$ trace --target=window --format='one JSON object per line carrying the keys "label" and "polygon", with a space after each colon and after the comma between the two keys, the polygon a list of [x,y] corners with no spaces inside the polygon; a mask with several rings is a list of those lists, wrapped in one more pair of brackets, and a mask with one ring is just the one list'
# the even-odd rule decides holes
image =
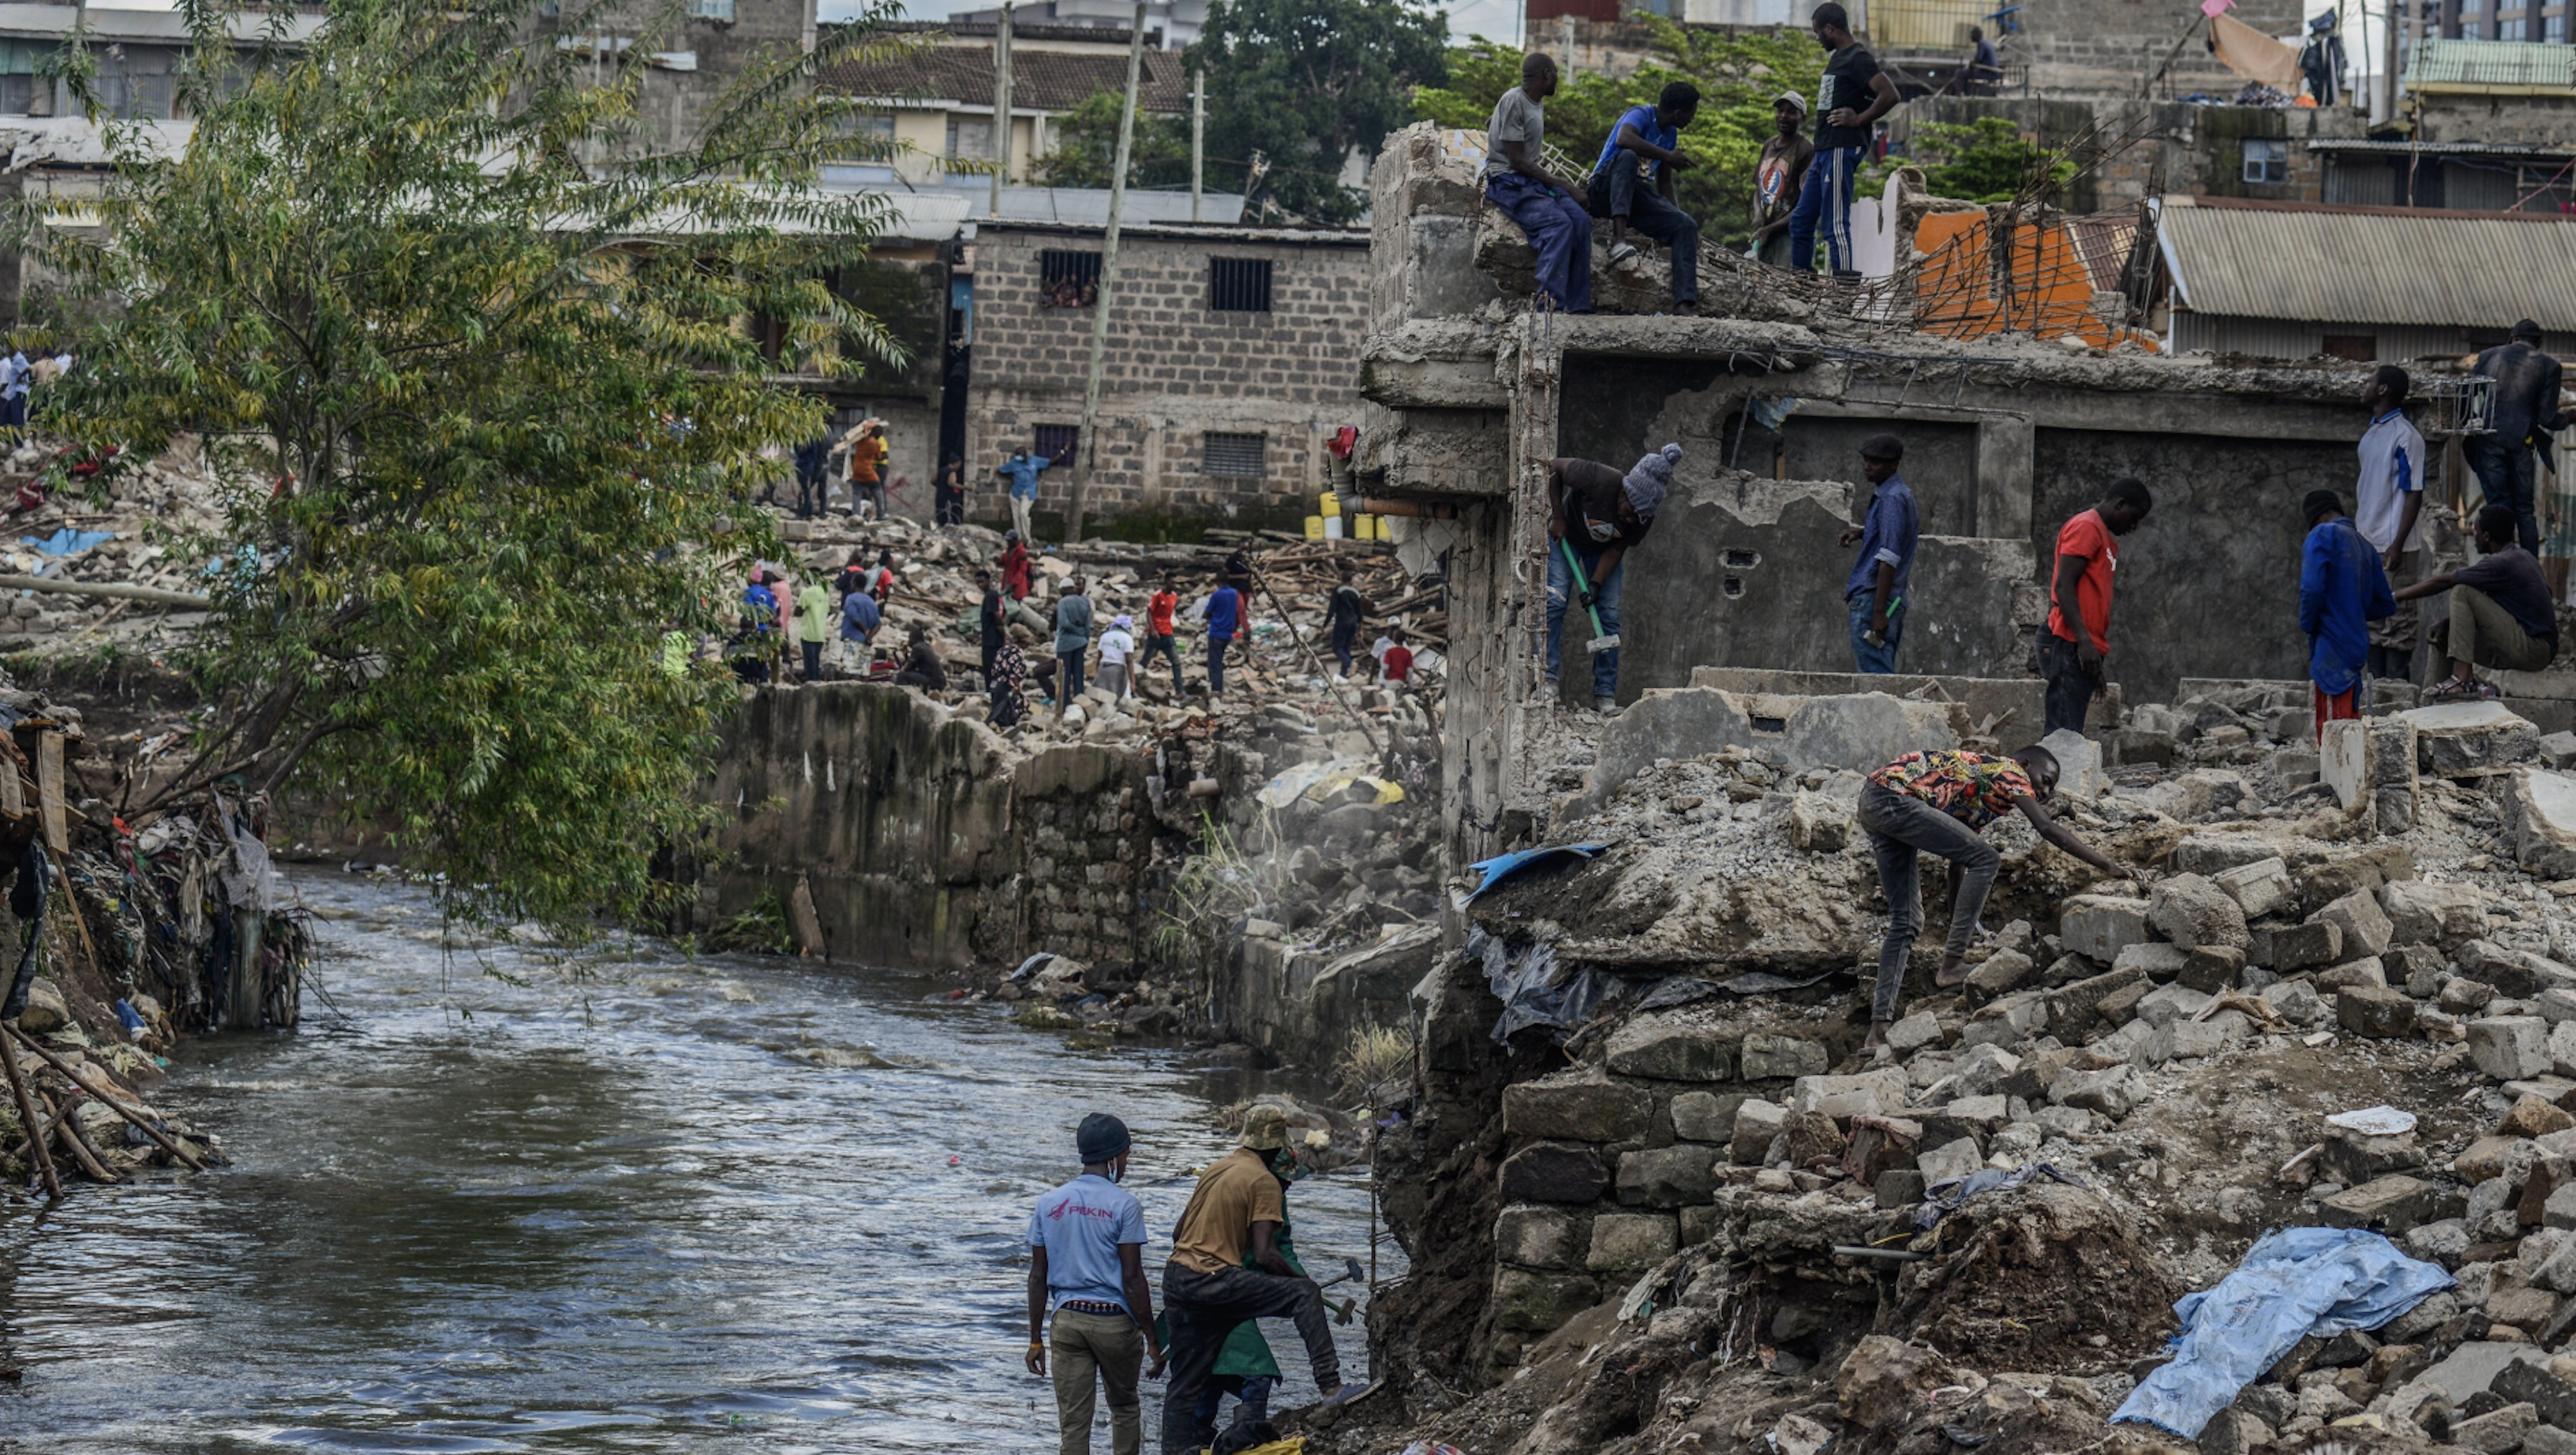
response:
{"label": "window", "polygon": [[735,20],[735,0],[688,0],[687,13],[690,18],[730,23]]}
{"label": "window", "polygon": [[34,77],[27,75],[0,75],[0,115],[22,116],[30,113],[34,94]]}
{"label": "window", "polygon": [[1210,261],[1210,308],[1217,311],[1267,312],[1271,310],[1272,265],[1269,260],[1215,258]]}
{"label": "window", "polygon": [[1042,425],[1034,427],[1033,452],[1040,457],[1065,464],[1072,464],[1072,453],[1078,441],[1078,425]]}
{"label": "window", "polygon": [[836,119],[836,129],[852,143],[843,155],[847,158],[882,159],[893,155],[895,148],[895,117],[889,112],[862,112],[842,115]]}
{"label": "window", "polygon": [[2499,18],[2497,29],[2499,40],[2510,41],[2520,41],[2526,38],[2528,25],[2526,19],[2520,15]]}
{"label": "window", "polygon": [[2567,15],[2562,12],[2545,15],[2543,22],[2543,40],[2553,43],[2563,43],[2568,39]]}
{"label": "window", "polygon": [[1260,480],[1266,475],[1266,436],[1262,434],[1207,433],[1203,442],[1203,474]]}
{"label": "window", "polygon": [[990,159],[993,155],[991,122],[987,119],[964,118],[952,115],[947,120],[945,156],[951,159]]}
{"label": "window", "polygon": [[2462,16],[2482,15],[2486,8],[2485,0],[2460,0],[2460,12]]}
{"label": "window", "polygon": [[2276,185],[2287,181],[2287,142],[2280,139],[2246,138],[2243,145],[2242,180],[2247,184]]}
{"label": "window", "polygon": [[1040,307],[1087,307],[1096,302],[1102,255],[1095,251],[1045,250],[1040,253]]}
{"label": "window", "polygon": [[2355,362],[2373,362],[2377,356],[2375,335],[2329,334],[2322,335],[2320,352],[2328,357]]}

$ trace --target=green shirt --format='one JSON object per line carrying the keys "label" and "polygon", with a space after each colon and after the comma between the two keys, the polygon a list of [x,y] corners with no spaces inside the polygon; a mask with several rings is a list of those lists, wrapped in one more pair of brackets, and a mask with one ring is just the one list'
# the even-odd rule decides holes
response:
{"label": "green shirt", "polygon": [[[1230,1334],[1211,1373],[1220,1376],[1281,1378],[1283,1373],[1256,1320],[1248,1320],[1236,1326]],[[1289,1226],[1283,1221],[1274,1239],[1274,1248],[1298,1275],[1307,1273],[1294,1250]],[[1259,1270],[1261,1266],[1248,1246],[1243,1257],[1243,1267]],[[1168,1346],[1168,1322],[1158,1313],[1157,1330]]]}
{"label": "green shirt", "polygon": [[806,585],[798,594],[796,601],[797,627],[800,640],[819,643],[826,640],[830,614],[829,596],[825,587],[818,579]]}

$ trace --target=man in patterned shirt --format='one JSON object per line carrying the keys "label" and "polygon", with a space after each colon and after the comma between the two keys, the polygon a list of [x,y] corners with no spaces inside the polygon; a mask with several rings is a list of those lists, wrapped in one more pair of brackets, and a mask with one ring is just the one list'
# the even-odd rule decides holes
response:
{"label": "man in patterned shirt", "polygon": [[2033,744],[2005,757],[1950,749],[1908,753],[1872,774],[1862,793],[1857,815],[1875,857],[1889,914],[1876,976],[1869,1046],[1881,1046],[1895,1020],[1907,961],[1922,924],[1917,855],[1928,852],[1946,859],[1953,915],[1936,983],[1953,987],[1966,979],[1964,959],[2000,864],[2000,855],[1982,836],[1984,828],[2010,810],[2019,810],[2043,839],[2108,874],[2136,880],[2142,876],[2104,856],[2050,816],[2040,804],[2056,786],[2060,766],[2049,750]]}

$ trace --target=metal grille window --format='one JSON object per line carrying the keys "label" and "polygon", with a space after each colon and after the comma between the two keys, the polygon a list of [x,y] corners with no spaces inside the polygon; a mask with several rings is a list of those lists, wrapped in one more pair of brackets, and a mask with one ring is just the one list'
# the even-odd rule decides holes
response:
{"label": "metal grille window", "polygon": [[2276,185],[2287,181],[2287,142],[2279,139],[2247,138],[2243,145],[2242,181],[2249,184]]}
{"label": "metal grille window", "polygon": [[1208,475],[1258,479],[1266,476],[1266,436],[1262,434],[1207,433],[1203,443],[1203,472]]}
{"label": "metal grille window", "polygon": [[1217,311],[1270,312],[1271,308],[1272,263],[1265,259],[1213,258],[1210,262],[1210,308]]}
{"label": "metal grille window", "polygon": [[1072,463],[1072,456],[1079,434],[1078,425],[1042,425],[1034,427],[1033,453],[1038,457],[1067,464]]}
{"label": "metal grille window", "polygon": [[1045,250],[1040,253],[1040,306],[1085,307],[1096,302],[1102,255],[1095,251]]}

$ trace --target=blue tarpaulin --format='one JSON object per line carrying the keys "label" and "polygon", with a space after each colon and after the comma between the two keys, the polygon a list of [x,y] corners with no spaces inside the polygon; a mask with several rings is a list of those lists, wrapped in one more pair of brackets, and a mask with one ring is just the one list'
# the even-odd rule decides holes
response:
{"label": "blue tarpaulin", "polygon": [[22,537],[20,542],[46,555],[61,556],[75,555],[115,538],[114,533],[105,531],[80,531],[64,526],[47,538]]}
{"label": "blue tarpaulin", "polygon": [[1515,875],[1538,864],[1553,861],[1560,856],[1573,855],[1587,860],[1603,851],[1608,846],[1599,842],[1554,846],[1514,852],[1474,863],[1469,867],[1482,872],[1483,878],[1470,896],[1471,900]]}
{"label": "blue tarpaulin", "polygon": [[2213,1289],[2187,1295],[2174,1305],[2182,1330],[2174,1337],[2175,1357],[2140,1383],[2111,1419],[2152,1425],[2196,1441],[2209,1420],[2232,1403],[2241,1389],[2279,1361],[2303,1337],[2330,1338],[2349,1331],[2377,1329],[2456,1281],[2439,1266],[2406,1257],[2385,1236],[2361,1230],[2300,1227],[2272,1231],[2256,1243],[2236,1270]]}

